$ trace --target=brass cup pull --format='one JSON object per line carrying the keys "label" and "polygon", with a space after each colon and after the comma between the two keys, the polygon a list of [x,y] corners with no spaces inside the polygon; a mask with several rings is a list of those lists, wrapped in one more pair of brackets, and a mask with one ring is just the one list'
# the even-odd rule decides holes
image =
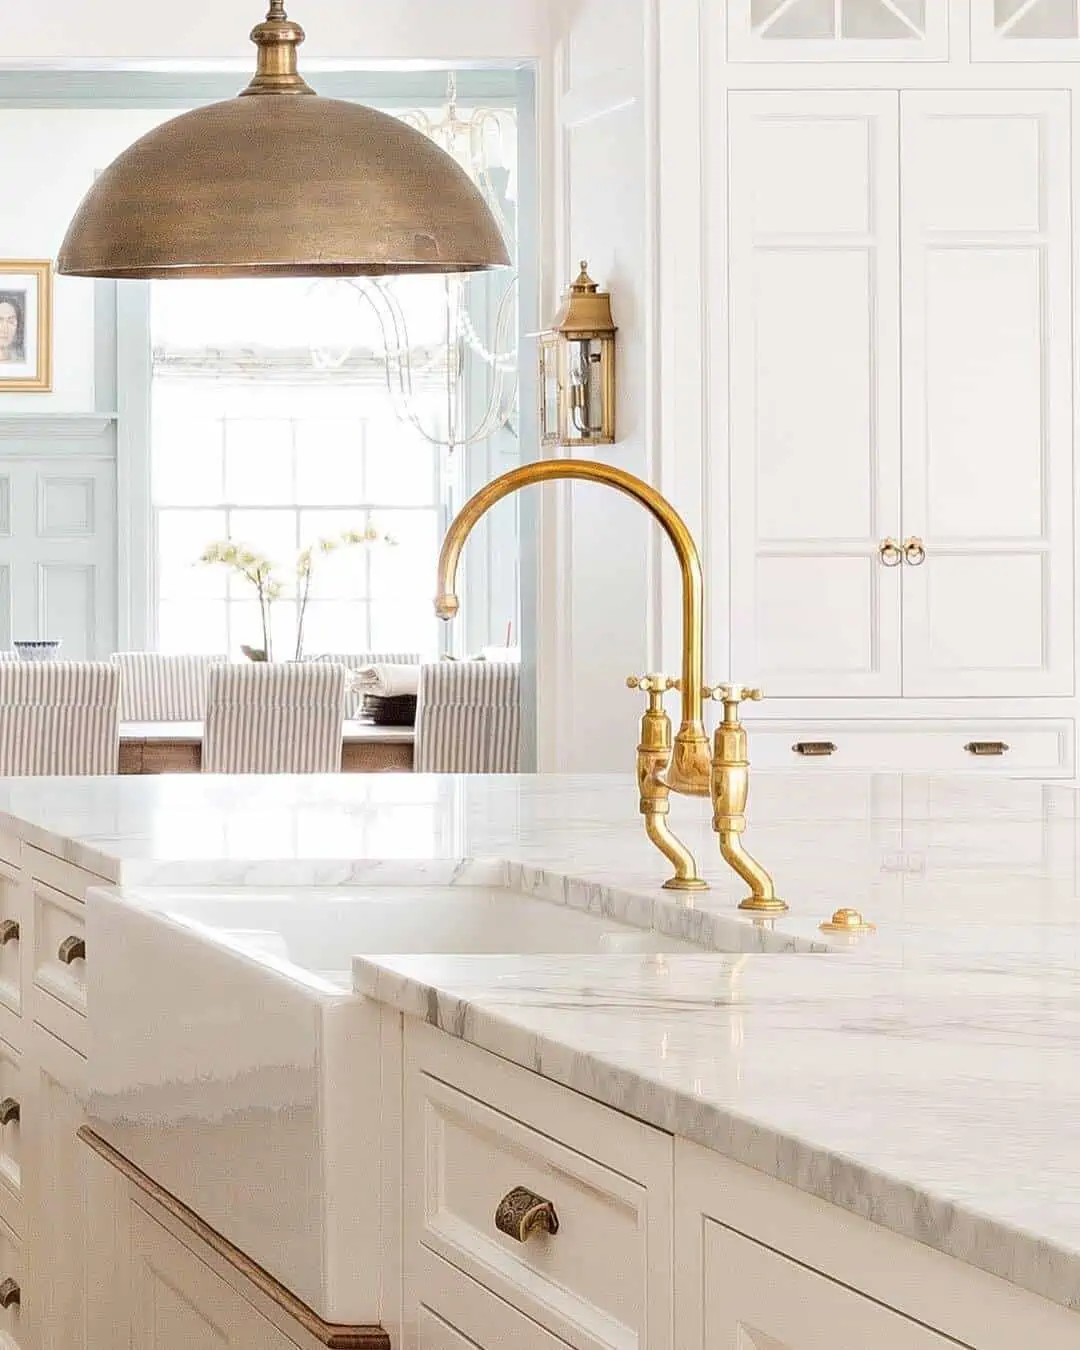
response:
{"label": "brass cup pull", "polygon": [[59,946],[57,956],[61,964],[70,965],[77,959],[86,959],[86,947],[85,940],[81,937],[72,935],[64,939]]}
{"label": "brass cup pull", "polygon": [[825,757],[830,756],[836,752],[838,747],[832,741],[802,741],[795,743],[792,747],[793,752],[804,757]]}
{"label": "brass cup pull", "polygon": [[519,1242],[525,1243],[534,1232],[542,1231],[554,1236],[559,1230],[559,1222],[553,1203],[524,1187],[516,1187],[503,1197],[495,1211],[495,1225],[499,1231]]}
{"label": "brass cup pull", "polygon": [[885,567],[896,567],[902,562],[904,555],[900,545],[895,539],[888,537],[879,545],[878,551],[880,560]]}
{"label": "brass cup pull", "polygon": [[20,935],[20,926],[18,921],[8,918],[0,922],[0,945],[5,945],[9,942],[18,939]]}
{"label": "brass cup pull", "polygon": [[912,537],[905,541],[903,548],[904,558],[907,564],[914,567],[923,565],[926,560],[926,550],[922,540],[917,537]]}
{"label": "brass cup pull", "polygon": [[1002,756],[1010,749],[1009,745],[1001,741],[973,741],[966,744],[964,748],[970,754],[979,757]]}
{"label": "brass cup pull", "polygon": [[6,1309],[14,1305],[21,1305],[21,1292],[19,1284],[9,1276],[0,1283],[0,1308]]}
{"label": "brass cup pull", "polygon": [[21,1113],[20,1103],[12,1097],[7,1097],[0,1101],[0,1125],[5,1125],[15,1121],[19,1121]]}

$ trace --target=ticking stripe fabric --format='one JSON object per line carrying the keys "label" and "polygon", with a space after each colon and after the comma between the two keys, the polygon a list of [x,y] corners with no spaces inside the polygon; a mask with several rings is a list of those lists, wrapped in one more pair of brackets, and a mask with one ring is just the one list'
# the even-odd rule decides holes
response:
{"label": "ticking stripe fabric", "polygon": [[467,661],[422,665],[418,698],[414,766],[417,772],[458,773],[517,773],[519,766],[520,728],[520,665]]}
{"label": "ticking stripe fabric", "polygon": [[101,775],[117,773],[119,746],[119,671],[109,663],[49,662],[0,662],[0,775]]}
{"label": "ticking stripe fabric", "polygon": [[208,697],[202,749],[202,771],[213,773],[321,773],[341,771],[345,669],[342,665],[305,663],[251,663],[211,666],[208,679]]}
{"label": "ticking stripe fabric", "polygon": [[228,660],[224,655],[166,655],[149,652],[115,653],[111,658],[121,671],[120,717],[125,722],[199,722],[205,717],[209,668]]}
{"label": "ticking stripe fabric", "polygon": [[[419,665],[422,657],[417,653],[343,653],[341,654],[321,654],[312,658],[312,662],[339,664],[351,671],[374,665]],[[350,719],[359,717],[362,712],[363,691],[347,689],[345,696],[345,716]]]}

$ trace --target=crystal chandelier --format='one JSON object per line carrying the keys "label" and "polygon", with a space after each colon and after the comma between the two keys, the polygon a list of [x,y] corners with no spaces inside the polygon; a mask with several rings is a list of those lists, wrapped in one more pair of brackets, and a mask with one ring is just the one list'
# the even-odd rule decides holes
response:
{"label": "crystal chandelier", "polygon": [[[397,416],[431,444],[453,451],[482,442],[506,426],[516,431],[518,388],[517,319],[517,270],[475,281],[464,275],[425,279],[423,284],[441,291],[440,334],[436,343],[419,344],[410,330],[405,287],[419,283],[412,279],[361,277],[347,279],[359,307],[374,319],[378,331],[387,389]],[[503,147],[516,142],[517,120],[514,108],[473,107],[463,112],[459,105],[456,74],[449,75],[446,104],[436,115],[417,109],[401,115],[401,120],[436,143],[468,173],[494,217],[512,260],[516,257],[515,184],[512,172],[503,167]],[[421,386],[430,391],[434,376],[445,396],[437,424],[422,410]],[[349,348],[333,352],[316,348],[311,358],[318,369],[330,370],[343,366],[351,354]],[[483,302],[490,336],[486,343],[478,333],[471,308]],[[465,390],[481,375],[487,392],[478,408]]]}

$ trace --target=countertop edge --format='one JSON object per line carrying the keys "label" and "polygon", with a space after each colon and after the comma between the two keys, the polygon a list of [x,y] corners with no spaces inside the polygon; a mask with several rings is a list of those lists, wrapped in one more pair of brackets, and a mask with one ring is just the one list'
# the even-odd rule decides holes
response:
{"label": "countertop edge", "polygon": [[1073,1311],[1080,1311],[1080,1254],[870,1167],[819,1142],[811,1142],[697,1098],[591,1053],[584,1054],[550,1035],[518,1026],[511,1017],[421,979],[389,968],[374,957],[353,958],[354,991],[668,1134],[686,1139],[875,1224]]}

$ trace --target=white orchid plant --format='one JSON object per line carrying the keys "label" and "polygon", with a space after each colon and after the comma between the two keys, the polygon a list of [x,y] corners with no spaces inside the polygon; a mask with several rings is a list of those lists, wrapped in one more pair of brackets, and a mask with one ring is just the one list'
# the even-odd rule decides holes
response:
{"label": "white orchid plant", "polygon": [[[258,599],[263,639],[263,648],[242,648],[253,660],[273,661],[272,622],[272,605],[288,594],[288,586],[277,574],[272,560],[241,543],[229,539],[210,543],[199,557],[201,564],[224,566],[249,582],[255,590]],[[297,614],[296,638],[294,659],[302,660],[305,618],[318,558],[345,548],[378,544],[393,546],[397,540],[369,525],[365,530],[347,530],[335,536],[324,537],[298,551],[293,568]]]}

